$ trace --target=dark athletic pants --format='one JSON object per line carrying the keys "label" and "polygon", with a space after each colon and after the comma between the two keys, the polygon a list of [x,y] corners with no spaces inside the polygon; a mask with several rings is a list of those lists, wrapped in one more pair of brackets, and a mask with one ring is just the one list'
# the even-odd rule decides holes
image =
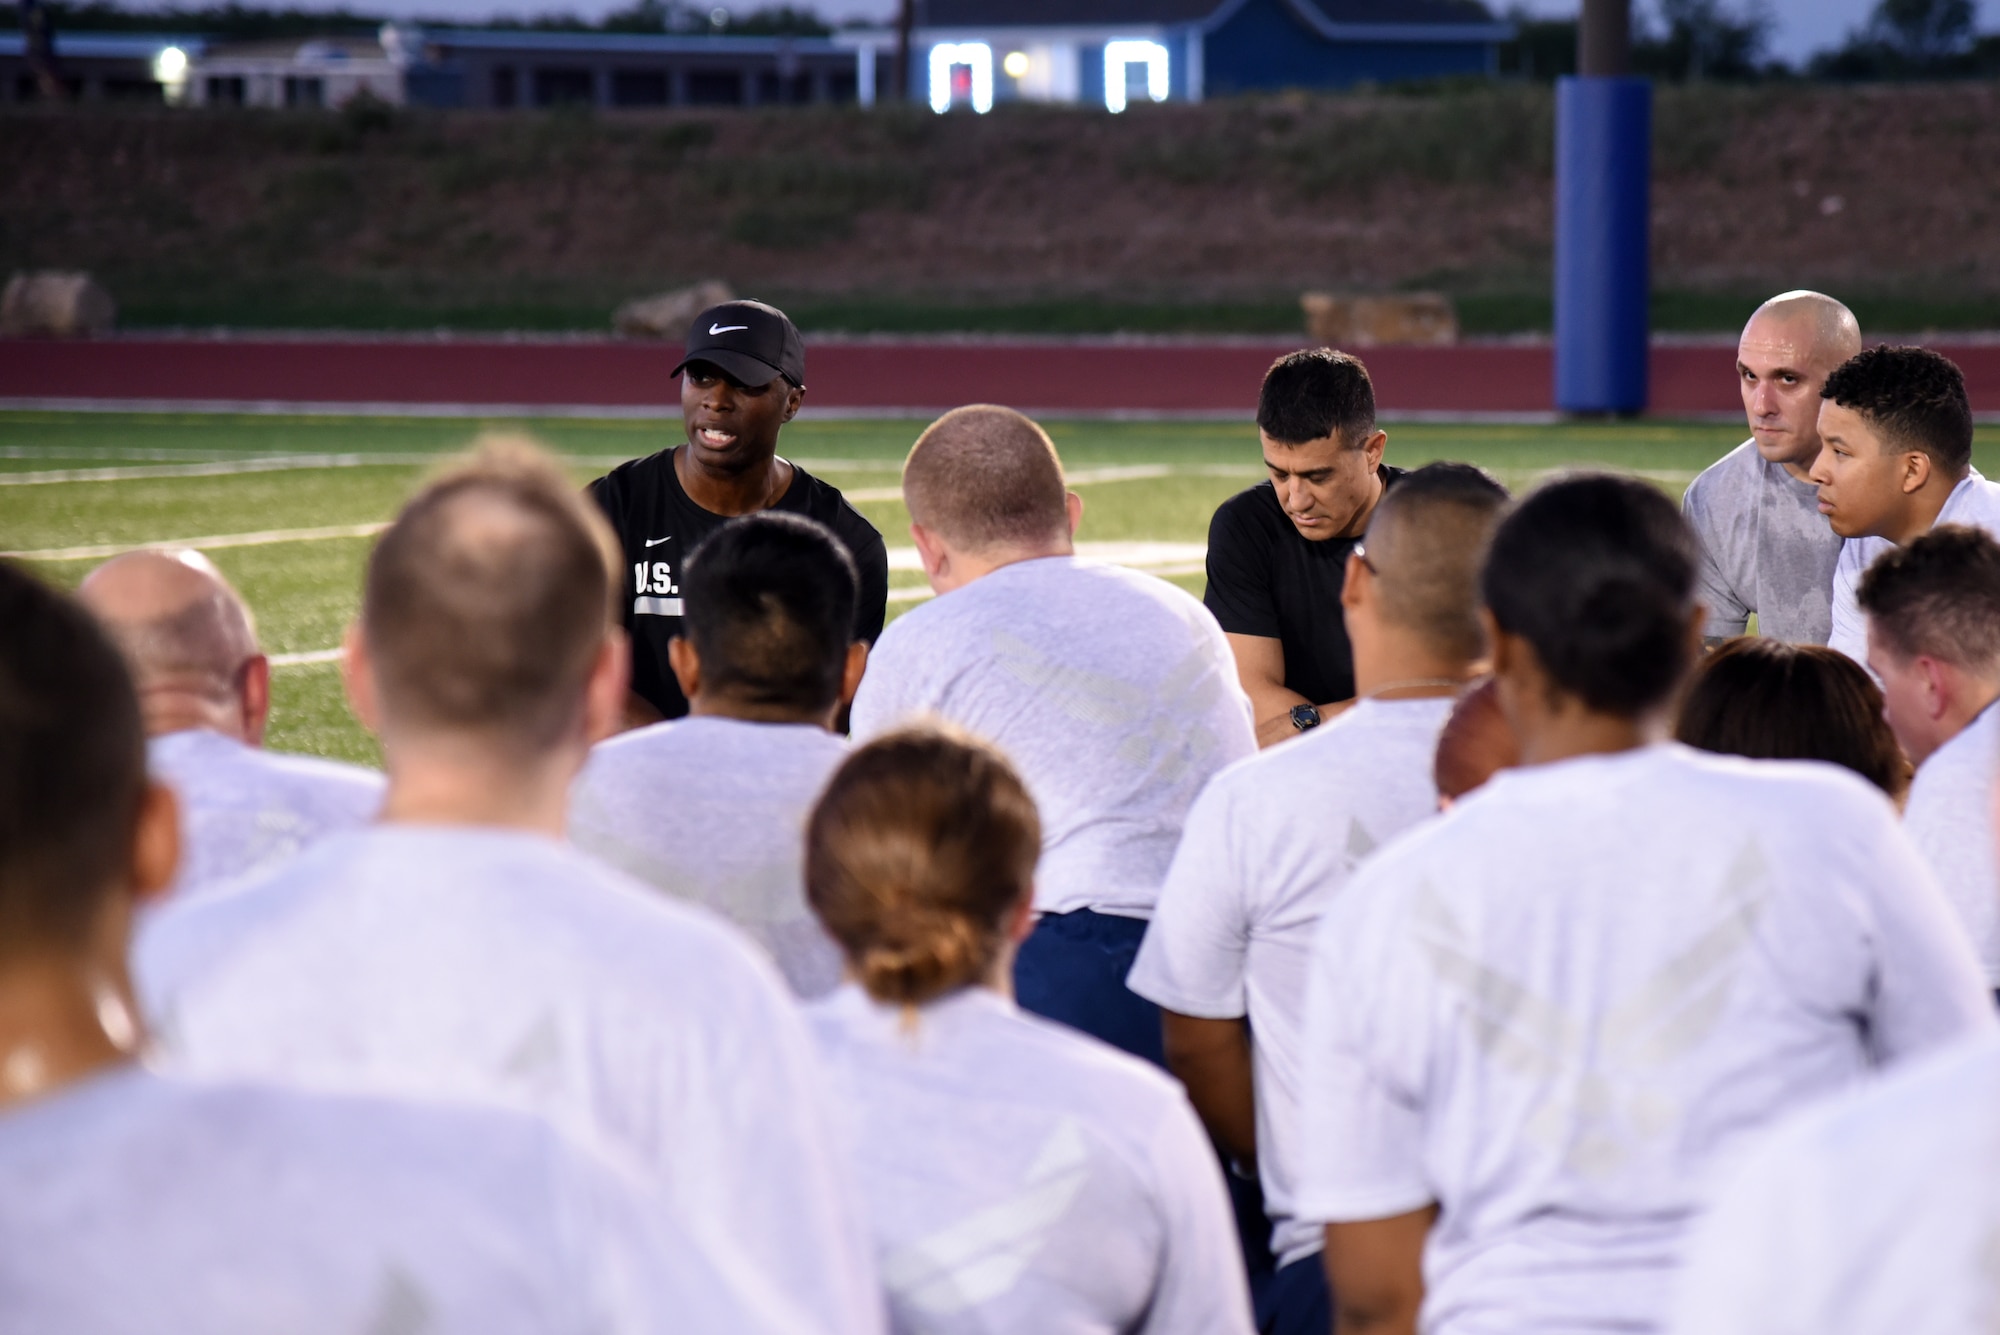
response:
{"label": "dark athletic pants", "polygon": [[1322,1253],[1315,1251],[1253,1282],[1256,1328],[1260,1335],[1327,1335],[1333,1328],[1331,1293],[1325,1275]]}

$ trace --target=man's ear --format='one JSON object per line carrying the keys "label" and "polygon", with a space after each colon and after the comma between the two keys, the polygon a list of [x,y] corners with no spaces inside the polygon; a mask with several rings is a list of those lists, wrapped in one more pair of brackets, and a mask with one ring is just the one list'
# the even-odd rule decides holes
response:
{"label": "man's ear", "polygon": [[1914,661],[1914,666],[1923,679],[1925,687],[1923,704],[1926,718],[1935,723],[1949,712],[1955,701],[1958,686],[1953,669],[1931,656],[1920,655]]}
{"label": "man's ear", "polygon": [[149,781],[141,797],[132,845],[129,879],[134,899],[141,903],[155,901],[163,896],[171,885],[178,869],[181,855],[180,810],[178,798],[171,788],[156,781]]}
{"label": "man's ear", "polygon": [[843,669],[839,700],[840,705],[844,708],[852,703],[865,674],[870,646],[864,641],[854,641],[848,648]]}
{"label": "man's ear", "polygon": [[1339,601],[1343,609],[1350,610],[1363,606],[1372,593],[1372,578],[1368,565],[1351,550],[1347,558],[1342,590]]}
{"label": "man's ear", "polygon": [[805,386],[789,386],[786,403],[781,422],[788,423],[794,419],[800,410],[806,393]]}
{"label": "man's ear", "polygon": [[1933,471],[1933,466],[1929,455],[1922,451],[1909,451],[1904,456],[1904,467],[1901,490],[1907,495],[1921,490],[1927,483]]}
{"label": "man's ear", "polygon": [[261,746],[268,722],[271,701],[270,688],[270,662],[264,654],[257,654],[247,661],[242,668],[239,701],[242,712],[243,740],[252,746]]}
{"label": "man's ear", "polygon": [[941,537],[922,525],[912,522],[910,529],[912,537],[927,577],[935,585],[938,580],[950,576],[950,548]]}
{"label": "man's ear", "polygon": [[1073,540],[1078,530],[1085,508],[1084,499],[1076,492],[1068,491],[1065,500],[1069,535]]}
{"label": "man's ear", "polygon": [[1372,471],[1380,467],[1386,446],[1386,432],[1378,428],[1363,442],[1362,449],[1367,458],[1368,468]]}
{"label": "man's ear", "polygon": [[683,695],[691,703],[701,691],[700,663],[698,651],[687,636],[676,635],[670,641],[668,647],[669,665]]}
{"label": "man's ear", "polygon": [[359,621],[349,625],[343,636],[341,666],[341,674],[346,695],[353,713],[365,730],[379,738],[381,730],[380,702],[371,656]]}
{"label": "man's ear", "polygon": [[610,627],[607,631],[586,683],[584,720],[586,742],[592,745],[622,730],[630,681],[630,657],[629,640],[622,627]]}

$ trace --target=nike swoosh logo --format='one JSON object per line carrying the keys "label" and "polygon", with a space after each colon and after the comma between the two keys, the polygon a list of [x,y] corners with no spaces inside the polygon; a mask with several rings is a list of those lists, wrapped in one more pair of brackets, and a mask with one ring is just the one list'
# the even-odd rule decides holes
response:
{"label": "nike swoosh logo", "polygon": [[712,324],[708,331],[711,336],[727,332],[738,331],[747,331],[749,326],[721,326]]}
{"label": "nike swoosh logo", "polygon": [[644,540],[644,547],[650,548],[671,540],[671,535],[657,539]]}

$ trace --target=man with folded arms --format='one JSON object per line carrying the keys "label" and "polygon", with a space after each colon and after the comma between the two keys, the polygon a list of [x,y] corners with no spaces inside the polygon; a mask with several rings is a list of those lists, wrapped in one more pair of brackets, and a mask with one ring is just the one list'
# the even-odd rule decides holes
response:
{"label": "man with folded arms", "polygon": [[802,1023],[774,970],[739,932],[592,861],[563,842],[568,790],[592,743],[615,725],[626,693],[625,639],[615,626],[616,549],[604,522],[544,455],[491,446],[421,490],[380,539],[368,563],[359,622],[347,639],[345,668],[356,713],[381,737],[390,783],[380,824],[322,843],[278,872],[224,895],[169,908],[142,934],[136,956],[142,994],[171,1054],[187,1070],[381,1088],[414,1095],[498,1103],[540,1112],[625,1154],[707,1235],[747,1258],[771,1293],[835,1332],[876,1329],[881,1307],[853,1201],[820,1116],[825,1096]]}

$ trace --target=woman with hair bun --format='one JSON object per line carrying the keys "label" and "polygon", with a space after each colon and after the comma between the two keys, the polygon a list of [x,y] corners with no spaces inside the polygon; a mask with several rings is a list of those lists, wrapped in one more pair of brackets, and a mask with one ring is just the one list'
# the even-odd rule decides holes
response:
{"label": "woman with hair bun", "polygon": [[1660,491],[1633,479],[1585,475],[1552,482],[1525,500],[1497,529],[1480,579],[1500,706],[1519,742],[1519,760],[1442,815],[1375,853],[1322,918],[1309,967],[1300,1215],[1328,1223],[1325,1256],[1342,1328],[1439,1334],[1658,1329],[1685,1233],[1738,1153],[1787,1113],[1857,1084],[1871,1071],[1992,1028],[1992,1005],[1969,945],[1882,793],[1840,767],[1711,755],[1666,740],[1670,713],[1702,643],[1695,538]]}
{"label": "woman with hair bun", "polygon": [[1012,955],[1032,925],[1032,887],[1042,837],[1036,809],[1021,780],[997,751],[953,732],[927,727],[892,732],[856,750],[834,774],[807,827],[806,878],[809,901],[846,956],[850,983],[807,1011],[832,1071],[869,1212],[894,1331],[1250,1335],[1250,1308],[1234,1224],[1214,1155],[1179,1087],[1154,1068],[1082,1034],[1018,1011],[1011,998]]}

